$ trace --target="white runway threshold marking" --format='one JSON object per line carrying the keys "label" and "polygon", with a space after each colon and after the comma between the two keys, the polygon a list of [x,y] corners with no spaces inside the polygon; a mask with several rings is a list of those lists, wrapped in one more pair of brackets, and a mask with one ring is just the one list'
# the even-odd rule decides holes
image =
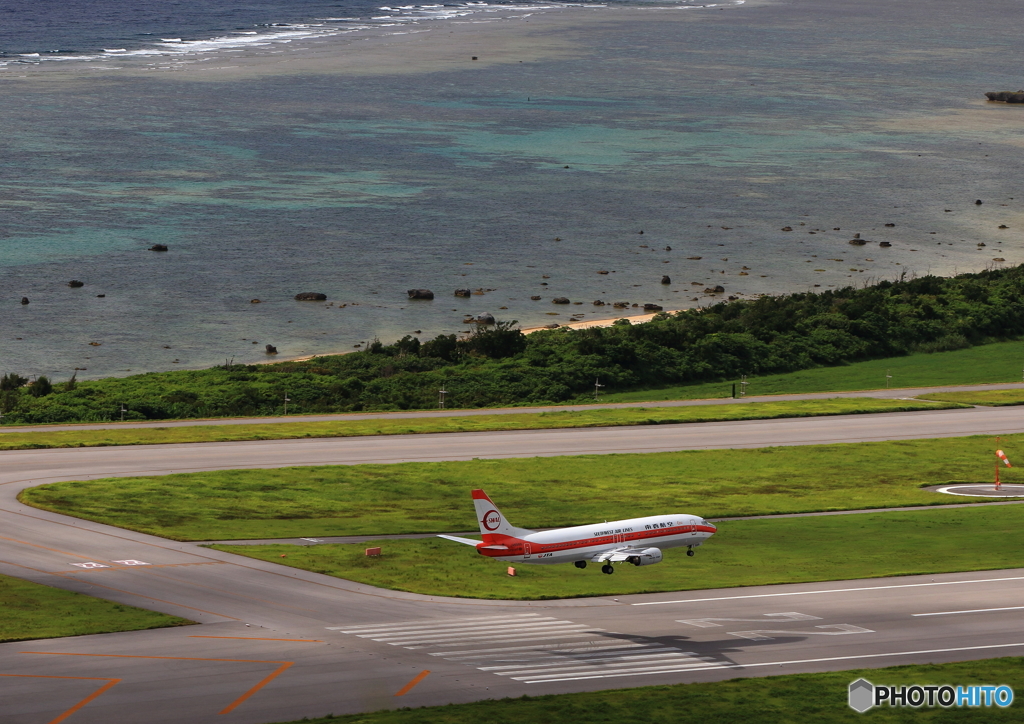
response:
{"label": "white runway threshold marking", "polygon": [[[948,653],[1016,647],[1024,647],[1024,642],[1018,643],[927,650],[908,651],[833,657],[797,660],[758,662],[745,664],[733,663],[726,665],[721,664],[703,667],[693,667],[686,670],[690,671],[703,671],[728,667],[737,670],[762,667],[806,664],[878,658],[944,653]],[[596,676],[577,676],[579,677],[561,679],[564,681],[569,681],[593,678],[605,678]],[[623,673],[622,676],[641,675],[648,672]]]}
{"label": "white runway threshold marking", "polygon": [[806,595],[843,593],[936,586],[957,585],[1006,581],[1017,581],[1024,580],[1024,576],[987,579],[980,579],[961,581],[951,581],[908,584],[901,584],[882,586],[791,592],[720,597],[634,603],[629,605],[636,606],[642,606],[692,603],[731,600],[795,596]]}
{"label": "white runway threshold marking", "polygon": [[727,665],[710,658],[651,641],[635,640],[598,628],[534,614],[521,614],[510,616],[484,616],[445,620],[352,627],[329,627],[329,629],[395,646],[417,650],[490,673],[526,683],[538,683],[677,672],[721,667]]}

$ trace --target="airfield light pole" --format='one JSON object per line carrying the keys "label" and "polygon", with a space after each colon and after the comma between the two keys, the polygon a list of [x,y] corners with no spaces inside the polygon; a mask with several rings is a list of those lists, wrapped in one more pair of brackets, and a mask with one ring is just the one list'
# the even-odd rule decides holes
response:
{"label": "airfield light pole", "polygon": [[284,411],[283,413],[285,417],[287,414],[287,409],[288,403],[290,399],[286,390],[284,396],[283,403],[284,401]]}
{"label": "airfield light pole", "polygon": [[886,389],[890,388],[889,387],[889,381],[892,377],[892,376],[889,369],[887,369],[886,374]]}
{"label": "airfield light pole", "polygon": [[595,378],[595,384],[594,397],[595,403],[598,399],[599,389],[605,386],[599,383],[599,378]]}
{"label": "airfield light pole", "polygon": [[439,409],[445,409],[445,397],[448,392],[445,388],[443,384],[442,387],[439,391]]}
{"label": "airfield light pole", "polygon": [[122,402],[120,409],[120,421],[124,422],[124,416],[126,411],[127,411],[123,403]]}
{"label": "airfield light pole", "polygon": [[746,375],[743,375],[741,382],[740,397],[745,397],[746,392],[746,388],[749,383],[746,380]]}

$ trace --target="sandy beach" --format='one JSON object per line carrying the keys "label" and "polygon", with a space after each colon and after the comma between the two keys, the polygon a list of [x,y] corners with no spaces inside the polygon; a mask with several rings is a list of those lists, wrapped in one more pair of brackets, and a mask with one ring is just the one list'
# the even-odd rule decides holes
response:
{"label": "sandy beach", "polygon": [[[638,315],[619,316],[558,324],[558,328],[582,329],[600,327],[610,327],[617,321],[621,319],[627,320],[632,324],[639,324],[650,321],[658,314],[673,314],[681,310],[665,310],[661,311]],[[276,358],[256,361],[255,364],[271,364],[281,362],[296,362],[307,361],[319,357],[348,354],[359,350],[343,350],[345,351],[330,352],[292,357]],[[524,334],[528,334],[553,328],[545,326],[535,326],[520,329]]]}

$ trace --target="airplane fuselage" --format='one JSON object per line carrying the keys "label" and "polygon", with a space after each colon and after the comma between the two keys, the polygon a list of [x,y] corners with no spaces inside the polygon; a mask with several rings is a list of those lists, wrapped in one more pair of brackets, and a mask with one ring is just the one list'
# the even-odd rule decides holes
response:
{"label": "airplane fuselage", "polygon": [[503,561],[537,564],[551,564],[587,560],[610,549],[629,546],[636,549],[653,548],[695,547],[700,545],[715,533],[716,528],[697,516],[680,514],[638,518],[538,532],[520,537],[496,534],[484,534],[484,541],[476,547],[480,554]]}

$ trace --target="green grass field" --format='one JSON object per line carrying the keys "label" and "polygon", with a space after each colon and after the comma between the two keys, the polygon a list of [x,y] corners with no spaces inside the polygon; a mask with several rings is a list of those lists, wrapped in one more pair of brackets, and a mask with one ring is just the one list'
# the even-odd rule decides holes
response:
{"label": "green grass field", "polygon": [[966,392],[932,393],[921,395],[922,399],[950,402],[956,402],[971,405],[996,406],[1011,406],[1024,404],[1024,389],[1014,389],[1012,390],[985,390]]}
{"label": "green grass field", "polygon": [[[484,487],[515,525],[533,528],[571,525],[675,510],[712,517],[958,503],[968,500],[922,490],[919,486],[959,481],[986,481],[991,473],[993,439],[980,437],[754,449],[372,465],[221,471],[148,477],[128,477],[48,484],[22,491],[21,501],[40,508],[180,540],[225,540],[369,534],[470,531],[478,529],[469,495],[472,488]],[[1024,444],[1024,435],[1006,435],[1000,444],[1012,461]],[[1024,482],[1023,468],[1005,469],[1004,482]]]}
{"label": "green grass field", "polygon": [[[891,374],[888,387],[899,388],[1021,382],[1024,365],[1024,340],[989,344],[950,352],[925,353],[812,369],[791,373],[748,378],[747,395],[762,395],[883,389],[887,386],[886,374]],[[601,402],[634,402],[679,399],[705,399],[731,396],[734,381],[739,391],[739,379],[720,382],[618,393],[613,391],[601,396]]]}
{"label": "green grass field", "polygon": [[797,674],[711,682],[493,700],[424,708],[388,710],[360,714],[301,720],[310,724],[530,724],[553,722],[585,722],[589,724],[676,724],[693,721],[721,724],[732,722],[748,724],[796,724],[867,721],[900,724],[959,722],[1020,722],[1022,717],[1019,698],[1006,708],[892,708],[885,706],[860,714],[847,707],[847,686],[860,677],[881,685],[1009,685],[1018,697],[1024,689],[1024,658],[1013,657],[937,665],[916,665],[811,674]]}
{"label": "green grass field", "polygon": [[[360,544],[213,546],[217,549],[381,587],[423,594],[477,598],[530,600],[675,591],[1010,568],[1024,566],[1024,505],[1003,506],[730,521],[719,523],[719,532],[689,558],[683,549],[666,549],[663,563],[643,568],[621,563],[613,575],[603,575],[595,564],[581,571],[570,565],[518,565],[516,577],[506,575],[507,564],[480,556],[473,548],[439,538],[386,540]],[[382,557],[365,557],[364,548],[381,545]]]}
{"label": "green grass field", "polygon": [[0,643],[37,639],[150,629],[193,624],[190,620],[120,604],[15,578],[0,575]]}
{"label": "green grass field", "polygon": [[356,420],[309,423],[282,423],[239,425],[202,425],[167,428],[138,428],[94,430],[45,430],[0,434],[0,450],[153,444],[238,441],[427,433],[491,431],[659,424],[892,412],[959,407],[959,403],[845,398],[839,399],[698,406],[679,408],[598,409],[575,412],[571,411],[433,418],[415,418]]}

